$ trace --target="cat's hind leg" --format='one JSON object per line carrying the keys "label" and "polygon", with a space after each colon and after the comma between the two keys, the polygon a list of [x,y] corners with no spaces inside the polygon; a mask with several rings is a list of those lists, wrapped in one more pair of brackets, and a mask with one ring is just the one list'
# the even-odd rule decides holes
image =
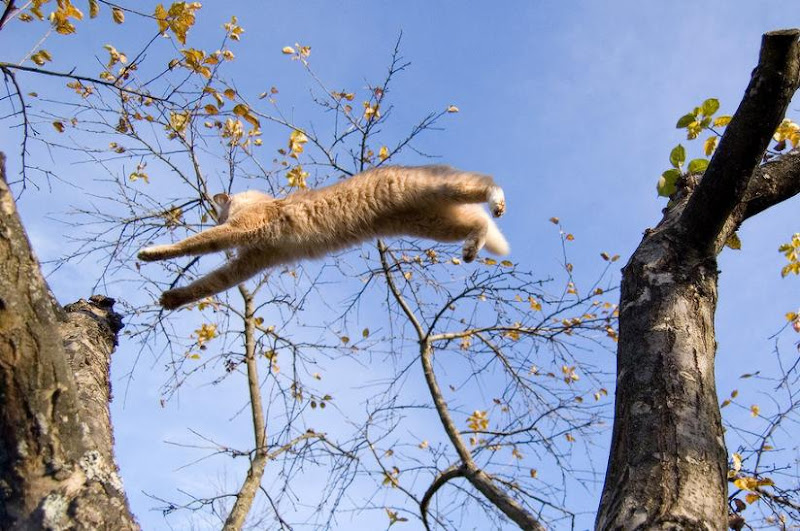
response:
{"label": "cat's hind leg", "polygon": [[450,173],[441,176],[442,168],[433,166],[431,172],[438,174],[439,184],[438,193],[443,199],[459,203],[476,203],[487,202],[493,217],[499,217],[504,214],[506,207],[504,192],[494,181],[491,176],[470,172],[463,172],[448,167]]}
{"label": "cat's hind leg", "polygon": [[234,228],[227,224],[224,224],[209,228],[174,244],[158,245],[144,248],[137,255],[140,260],[147,261],[156,261],[188,255],[201,255],[223,250],[233,247],[242,239],[242,231]]}
{"label": "cat's hind leg", "polygon": [[494,217],[500,217],[505,213],[506,205],[503,189],[496,185],[494,185],[488,190],[487,197],[487,201],[491,212]]}
{"label": "cat's hind leg", "polygon": [[269,265],[256,251],[244,251],[239,255],[221,267],[198,279],[186,286],[165,291],[160,298],[160,304],[166,309],[171,310],[226,290],[252,277]]}

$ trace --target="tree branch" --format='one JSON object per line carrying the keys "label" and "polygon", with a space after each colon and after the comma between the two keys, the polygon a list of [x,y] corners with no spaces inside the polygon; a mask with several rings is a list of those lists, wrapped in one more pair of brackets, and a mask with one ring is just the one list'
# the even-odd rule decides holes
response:
{"label": "tree branch", "polygon": [[743,99],[725,132],[707,170],[683,212],[681,221],[686,229],[685,236],[700,249],[711,250],[724,225],[735,208],[743,198],[755,169],[760,162],[773,134],[783,117],[800,79],[800,29],[790,29],[764,33],[758,65],[754,71]]}
{"label": "tree branch", "polygon": [[420,348],[420,357],[424,376],[436,410],[443,427],[463,464],[464,476],[479,491],[499,510],[524,530],[545,530],[539,521],[516,500],[494,483],[490,476],[480,469],[473,459],[470,451],[464,443],[453,420],[435,375],[433,364],[433,355],[434,349],[428,333],[424,330],[395,283],[385,256],[387,250],[384,244],[379,241],[379,249],[382,267],[391,293],[417,331]]}
{"label": "tree branch", "polygon": [[242,529],[253,502],[265,470],[267,461],[266,430],[257,365],[255,350],[255,321],[253,296],[241,283],[238,288],[244,300],[245,306],[244,323],[245,359],[251,406],[251,411],[255,441],[255,451],[245,480],[237,496],[235,504],[227,518],[223,530],[228,531],[237,531]]}
{"label": "tree branch", "polygon": [[466,469],[464,465],[450,467],[437,476],[434,481],[426,491],[423,496],[420,502],[420,511],[423,523],[426,530],[430,530],[428,519],[428,508],[433,497],[437,491],[449,481],[455,478],[466,476]]}
{"label": "tree branch", "polygon": [[751,177],[743,199],[736,207],[726,222],[715,243],[715,249],[717,253],[721,251],[730,235],[738,229],[742,222],[788,199],[800,194],[800,150],[796,149],[769,163],[756,168]]}
{"label": "tree branch", "polygon": [[15,9],[15,0],[8,0],[5,8],[3,12],[0,16],[0,30],[2,30],[5,24],[11,16]]}
{"label": "tree branch", "polygon": [[119,86],[115,82],[74,74],[70,72],[59,72],[35,67],[31,67],[4,62],[0,62],[0,70],[7,72],[14,70],[27,72],[55,77],[67,78],[105,86],[121,92],[162,102],[169,103],[169,99],[159,97],[140,91]]}

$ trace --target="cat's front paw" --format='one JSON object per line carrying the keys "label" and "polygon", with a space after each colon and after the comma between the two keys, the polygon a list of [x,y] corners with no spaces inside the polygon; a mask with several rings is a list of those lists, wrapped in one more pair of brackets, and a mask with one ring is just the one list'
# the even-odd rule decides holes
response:
{"label": "cat's front paw", "polygon": [[176,309],[191,301],[183,289],[177,288],[179,289],[174,289],[163,292],[158,303],[165,309],[170,310]]}
{"label": "cat's front paw", "polygon": [[500,217],[505,213],[506,207],[505,199],[503,190],[499,186],[491,189],[488,199],[489,208],[494,217]]}
{"label": "cat's front paw", "polygon": [[138,252],[137,256],[138,259],[146,262],[160,260],[165,258],[169,255],[166,254],[169,247],[169,246],[161,245],[157,246],[146,247]]}

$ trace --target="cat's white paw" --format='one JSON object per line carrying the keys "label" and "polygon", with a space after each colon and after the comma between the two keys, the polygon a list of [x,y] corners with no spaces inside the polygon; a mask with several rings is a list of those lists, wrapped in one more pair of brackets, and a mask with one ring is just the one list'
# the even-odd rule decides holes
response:
{"label": "cat's white paw", "polygon": [[169,246],[164,245],[155,246],[147,247],[141,250],[140,251],[137,256],[139,260],[146,261],[154,261],[159,260],[166,257]]}
{"label": "cat's white paw", "polygon": [[488,198],[488,202],[491,213],[495,217],[501,217],[505,212],[506,206],[504,193],[502,188],[495,186],[489,191]]}

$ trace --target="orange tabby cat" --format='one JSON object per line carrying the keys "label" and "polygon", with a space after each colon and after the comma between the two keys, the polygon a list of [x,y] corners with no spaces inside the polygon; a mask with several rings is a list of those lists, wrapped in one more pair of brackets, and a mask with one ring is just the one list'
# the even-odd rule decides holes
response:
{"label": "orange tabby cat", "polygon": [[446,166],[396,167],[372,169],[322,189],[295,192],[283,199],[276,199],[254,190],[233,195],[219,194],[213,197],[219,211],[219,224],[174,244],[148,247],[139,251],[138,258],[147,262],[187,255],[198,255],[236,248],[236,257],[220,268],[186,286],[165,291],[159,300],[164,308],[172,309],[223,291],[244,281],[265,268],[306,258],[312,258],[377,237],[406,235],[447,242],[464,240],[463,257],[466,262],[473,261],[484,244],[491,253],[502,255],[509,253],[508,244],[493,221],[479,204],[487,201],[493,215],[498,218],[505,210],[504,193],[489,176],[456,170]]}

